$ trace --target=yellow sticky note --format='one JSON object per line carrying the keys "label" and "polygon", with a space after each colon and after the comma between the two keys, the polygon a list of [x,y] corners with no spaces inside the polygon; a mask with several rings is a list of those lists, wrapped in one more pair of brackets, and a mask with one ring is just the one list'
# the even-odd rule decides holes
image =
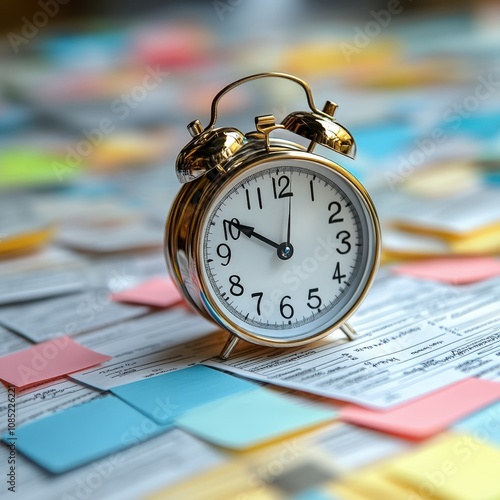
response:
{"label": "yellow sticky note", "polygon": [[[343,483],[332,483],[331,485],[327,485],[324,489],[331,493],[340,499],[345,500],[367,500],[371,498],[360,494],[353,490]],[[375,497],[370,497],[374,500],[375,500]]]}
{"label": "yellow sticky note", "polygon": [[500,224],[489,228],[489,230],[476,235],[451,242],[450,245],[454,254],[494,254],[500,252]]}
{"label": "yellow sticky note", "polygon": [[[341,481],[340,486],[345,490],[349,491],[351,495],[355,494],[362,498],[369,499],[399,500],[403,499],[422,500],[427,497],[421,497],[410,488],[390,480],[384,472],[383,468],[379,467],[375,467],[367,470],[362,470],[348,476]],[[332,492],[336,487],[334,486]]]}
{"label": "yellow sticky note", "polygon": [[471,436],[463,434],[439,439],[412,453],[391,462],[386,471],[388,477],[397,482],[401,482],[411,487],[417,495],[443,500],[491,500],[500,499],[500,482],[499,478],[500,450],[479,441]]}
{"label": "yellow sticky note", "polygon": [[7,236],[2,238],[0,234],[0,259],[14,256],[16,255],[33,251],[48,243],[52,238],[55,232],[55,228],[52,226],[43,226],[45,227],[36,228],[30,231]]}
{"label": "yellow sticky note", "polygon": [[256,482],[255,475],[244,463],[233,460],[225,465],[188,479],[178,484],[168,487],[148,496],[148,500],[232,500],[239,498],[250,500],[284,500],[284,495],[270,485]]}

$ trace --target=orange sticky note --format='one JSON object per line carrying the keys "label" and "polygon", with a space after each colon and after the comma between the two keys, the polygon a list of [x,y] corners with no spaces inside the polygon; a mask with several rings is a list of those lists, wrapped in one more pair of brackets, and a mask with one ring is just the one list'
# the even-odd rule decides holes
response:
{"label": "orange sticky note", "polygon": [[395,267],[392,271],[397,274],[401,274],[418,278],[433,280],[455,285],[471,283],[479,281],[500,275],[500,260],[489,257],[467,257],[465,258],[444,258],[420,261]]}
{"label": "orange sticky note", "polygon": [[183,300],[172,280],[159,277],[156,277],[124,291],[112,294],[110,298],[114,301],[125,302],[163,308],[167,308]]}
{"label": "orange sticky note", "polygon": [[29,348],[4,356],[0,358],[0,379],[19,388],[23,388],[40,382],[60,377],[98,364],[111,359],[111,356],[101,354],[80,345],[67,335],[56,339],[41,343]]}
{"label": "orange sticky note", "polygon": [[385,432],[415,439],[423,439],[442,431],[458,420],[500,399],[500,383],[482,379],[470,378],[418,399],[410,403],[385,412],[374,411],[353,405],[346,405],[340,409],[340,418],[345,421]]}

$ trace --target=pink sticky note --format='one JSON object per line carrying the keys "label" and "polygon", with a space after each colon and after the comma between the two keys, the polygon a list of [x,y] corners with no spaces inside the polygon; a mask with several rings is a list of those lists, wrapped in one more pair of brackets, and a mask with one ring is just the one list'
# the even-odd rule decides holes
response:
{"label": "pink sticky note", "polygon": [[0,379],[19,388],[23,388],[47,380],[61,377],[70,373],[85,369],[111,359],[109,355],[104,355],[91,350],[79,344],[69,337],[65,336],[56,339],[41,343],[29,348],[4,356],[0,358]]}
{"label": "pink sticky note", "polygon": [[489,257],[466,257],[462,258],[445,258],[425,260],[398,266],[393,269],[394,273],[406,275],[418,278],[433,280],[455,285],[465,284],[479,281],[496,276],[500,275],[500,260]]}
{"label": "pink sticky note", "polygon": [[340,418],[345,421],[385,432],[415,439],[423,439],[442,431],[456,421],[485,406],[500,399],[500,383],[481,379],[471,378],[457,383],[410,403],[385,412],[374,411],[353,405],[347,405],[340,409]]}
{"label": "pink sticky note", "polygon": [[183,300],[172,280],[158,277],[149,280],[127,290],[110,295],[113,301],[126,302],[151,306],[154,307],[166,308]]}

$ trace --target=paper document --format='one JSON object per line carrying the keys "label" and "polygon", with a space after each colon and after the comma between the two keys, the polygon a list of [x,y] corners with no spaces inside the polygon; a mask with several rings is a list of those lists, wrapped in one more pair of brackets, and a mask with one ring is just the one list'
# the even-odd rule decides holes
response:
{"label": "paper document", "polygon": [[8,274],[1,277],[0,284],[0,305],[11,304],[24,301],[46,298],[69,293],[75,293],[83,288],[84,282],[82,274],[77,270],[66,270],[44,270],[33,272],[26,272],[15,274]]}
{"label": "paper document", "polygon": [[[49,383],[41,384],[22,391],[16,391],[16,423],[18,426],[35,421],[41,417],[60,411],[93,399],[101,397],[101,392],[70,380],[64,379]],[[0,435],[7,431],[7,416],[8,404],[7,389],[4,385],[0,384]]]}
{"label": "paper document", "polygon": [[434,231],[453,236],[463,235],[486,227],[495,225],[500,222],[500,205],[498,201],[498,190],[484,188],[444,198],[426,199],[424,204],[421,200],[416,211],[414,203],[408,202],[406,211],[404,207],[398,207],[398,211],[392,213],[399,214],[395,217],[397,226]]}
{"label": "paper document", "polygon": [[413,445],[404,440],[367,429],[344,423],[335,423],[319,430],[312,436],[306,438],[306,443],[324,451],[338,466],[342,470],[346,471],[356,469],[401,453],[410,449]]}
{"label": "paper document", "polygon": [[214,358],[204,363],[255,379],[356,403],[369,407],[384,409],[401,404],[462,379],[476,375],[500,380],[500,342],[498,305],[500,301],[500,279],[496,278],[479,284],[458,288],[400,277],[383,276],[377,280],[364,303],[351,321],[358,333],[356,341],[346,342],[335,335],[306,347],[294,349],[271,349],[245,345],[226,361]]}
{"label": "paper document", "polygon": [[79,333],[99,328],[144,314],[150,310],[146,307],[120,304],[109,300],[107,289],[100,289],[86,292],[39,301],[33,303],[21,304],[0,308],[0,323],[35,342],[39,342],[67,335],[73,336]]}
{"label": "paper document", "polygon": [[21,336],[8,330],[0,325],[0,357],[17,351],[23,349],[32,345],[33,344]]}
{"label": "paper document", "polygon": [[167,311],[155,313],[108,328],[78,336],[78,342],[101,353],[111,355],[113,359],[95,368],[72,374],[71,377],[91,386],[105,390],[199,363],[219,352],[227,337],[218,333],[214,325],[182,308],[175,308]]}

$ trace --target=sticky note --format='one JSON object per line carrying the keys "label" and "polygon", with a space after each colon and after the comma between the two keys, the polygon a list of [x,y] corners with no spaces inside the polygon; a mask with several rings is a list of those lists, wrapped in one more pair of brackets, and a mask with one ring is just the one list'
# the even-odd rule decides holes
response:
{"label": "sticky note", "polygon": [[500,481],[498,481],[498,465],[500,461],[500,449],[481,443],[467,435],[458,435],[439,439],[407,455],[398,457],[388,465],[387,474],[391,479],[409,486],[420,495],[426,498],[438,498],[442,500],[491,500],[500,498]]}
{"label": "sticky note", "polygon": [[111,359],[111,356],[100,354],[79,344],[69,337],[65,336],[56,339],[41,343],[29,348],[4,356],[0,358],[0,379],[19,388],[24,387],[47,380],[57,378],[98,364]]}
{"label": "sticky note", "polygon": [[198,365],[113,388],[113,393],[158,423],[165,423],[193,408],[239,392],[254,389],[256,385],[247,381],[204,366]]}
{"label": "sticky note", "polygon": [[154,307],[167,308],[183,300],[172,280],[159,277],[155,277],[138,285],[123,291],[111,295],[112,301],[126,302],[145,305]]}
{"label": "sticky note", "polygon": [[394,273],[406,275],[418,278],[427,279],[446,283],[454,285],[466,284],[483,280],[500,275],[500,260],[488,257],[467,257],[461,258],[457,257],[455,258],[447,258],[427,260],[412,263],[399,266],[393,269]]}
{"label": "sticky note", "polygon": [[0,240],[0,257],[13,257],[26,254],[44,246],[49,243],[55,233],[55,228],[50,226],[45,227],[40,227],[19,233],[10,235],[4,235]]}
{"label": "sticky note", "polygon": [[[123,449],[154,436],[168,429],[168,426],[160,426],[114,396],[106,396],[55,414],[29,424],[22,426],[15,431],[16,449],[45,469],[53,473],[62,473]],[[8,432],[2,439],[8,444],[12,443]]]}
{"label": "sticky note", "polygon": [[[414,140],[415,132],[414,128],[405,123],[397,123],[385,122],[376,127],[359,127],[354,133],[359,150],[376,158],[392,156],[410,146]],[[391,137],[391,146],[387,147],[387,137]]]}
{"label": "sticky note", "polygon": [[475,438],[486,441],[497,446],[500,446],[500,401],[492,405],[473,414],[457,423],[454,427],[455,430],[472,434]]}
{"label": "sticky note", "polygon": [[336,412],[321,406],[304,406],[296,403],[291,399],[265,389],[256,389],[230,396],[202,406],[190,411],[176,419],[176,424],[185,430],[216,445],[232,449],[244,449],[256,446],[266,441],[273,440],[286,435],[332,420],[336,417]]}
{"label": "sticky note", "polygon": [[485,231],[482,231],[464,238],[454,240],[449,242],[453,254],[460,255],[488,255],[500,253],[500,224],[496,224],[488,227]]}
{"label": "sticky note", "polygon": [[323,491],[319,488],[312,488],[303,491],[290,497],[290,500],[336,500],[338,497],[334,497],[329,493]]}
{"label": "sticky note", "polygon": [[471,378],[452,385],[431,394],[389,411],[381,412],[359,407],[354,405],[346,405],[340,409],[340,416],[342,420],[397,435],[418,439],[422,439],[433,435],[445,429],[458,420],[480,408],[484,407],[500,399],[500,383],[481,379]]}
{"label": "sticky note", "polygon": [[388,500],[399,500],[404,499],[421,500],[420,496],[414,494],[409,487],[405,487],[401,484],[396,483],[387,478],[382,467],[376,467],[362,468],[361,470],[347,476],[341,480],[341,484],[350,491],[355,492],[361,498],[368,498]]}
{"label": "sticky note", "polygon": [[[0,165],[2,165],[2,169],[0,169],[0,185],[4,187],[51,184],[56,185],[71,179],[81,168],[70,168],[65,165],[64,157],[60,157],[41,150],[36,150],[32,148],[20,149],[22,148],[11,148],[3,151],[0,155]],[[64,176],[58,175],[58,166],[66,167]]]}

